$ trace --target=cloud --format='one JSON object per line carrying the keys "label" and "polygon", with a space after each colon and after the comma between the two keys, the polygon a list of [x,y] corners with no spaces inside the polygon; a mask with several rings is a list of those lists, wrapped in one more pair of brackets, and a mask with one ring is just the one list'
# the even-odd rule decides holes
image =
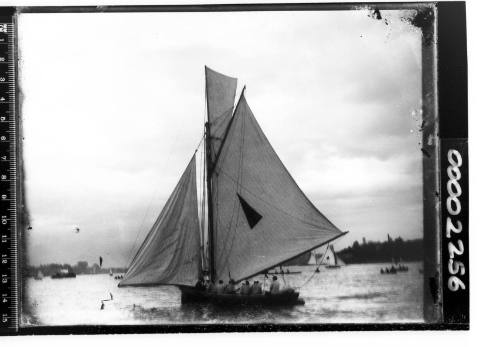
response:
{"label": "cloud", "polygon": [[[420,33],[398,19],[400,12],[385,13],[391,20],[390,26],[368,17],[367,11],[313,12],[163,13],[95,14],[22,14],[19,21],[21,86],[25,97],[23,101],[24,157],[26,172],[26,194],[32,220],[28,251],[31,263],[91,261],[102,254],[114,266],[127,265],[132,249],[140,243],[170,194],[201,138],[204,120],[204,64],[239,79],[239,91],[246,83],[248,100],[257,119],[276,151],[300,186],[322,212],[341,228],[351,230],[344,243],[364,236],[368,239],[384,239],[387,233],[412,238],[422,236],[421,161],[418,127],[421,103]],[[73,224],[82,227],[79,235],[70,231]],[[52,35],[46,36],[38,29],[42,26]],[[135,30],[123,30],[133,23]]]}

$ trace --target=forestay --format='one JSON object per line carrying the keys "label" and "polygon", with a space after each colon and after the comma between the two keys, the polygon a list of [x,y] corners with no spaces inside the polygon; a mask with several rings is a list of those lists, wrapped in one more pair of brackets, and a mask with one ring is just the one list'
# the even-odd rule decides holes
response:
{"label": "forestay", "polygon": [[196,163],[194,155],[189,164],[160,214],[134,258],[119,286],[167,284],[186,285],[194,285],[199,275],[201,258],[200,249],[200,237],[197,207],[196,174]]}
{"label": "forestay", "polygon": [[242,94],[218,160],[214,169],[213,194],[216,277],[227,281],[230,278],[240,280],[254,275],[336,238],[344,234],[322,214],[321,214],[300,189],[284,166],[260,128],[245,99]]}

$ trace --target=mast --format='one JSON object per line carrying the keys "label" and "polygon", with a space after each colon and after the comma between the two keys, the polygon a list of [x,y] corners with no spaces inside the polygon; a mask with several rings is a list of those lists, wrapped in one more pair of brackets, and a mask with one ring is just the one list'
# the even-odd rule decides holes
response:
{"label": "mast", "polygon": [[215,156],[220,153],[221,145],[220,140],[226,131],[226,128],[232,116],[237,83],[237,79],[217,72],[205,66],[205,93],[207,116],[207,121],[205,124],[206,167],[207,199],[207,210],[208,266],[211,280],[216,280],[217,273],[216,264],[216,252],[214,218],[213,194],[214,186],[219,183],[214,182],[213,172],[215,167]]}
{"label": "mast", "polygon": [[213,220],[212,195],[212,167],[211,154],[210,131],[210,125],[208,121],[205,124],[205,136],[206,146],[205,144],[206,152],[205,150],[206,158],[206,165],[207,193],[208,231],[208,257],[209,259],[208,264],[211,281],[216,281],[215,262]]}

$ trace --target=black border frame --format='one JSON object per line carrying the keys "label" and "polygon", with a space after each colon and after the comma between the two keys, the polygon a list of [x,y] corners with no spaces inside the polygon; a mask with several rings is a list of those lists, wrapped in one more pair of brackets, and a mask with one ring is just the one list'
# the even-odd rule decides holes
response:
{"label": "black border frame", "polygon": [[[243,11],[311,11],[376,9],[380,10],[397,9],[427,9],[434,6],[437,18],[428,18],[426,23],[421,24],[422,30],[430,30],[433,37],[438,37],[437,42],[432,42],[422,51],[423,59],[429,59],[432,63],[428,68],[432,76],[423,77],[423,89],[426,83],[436,84],[435,78],[437,74],[437,90],[427,96],[428,110],[423,113],[432,120],[432,126],[424,130],[439,136],[432,146],[423,149],[430,150],[430,161],[423,157],[424,167],[424,206],[426,201],[426,194],[439,192],[440,178],[440,147],[442,143],[453,144],[458,141],[461,146],[465,145],[465,156],[467,160],[467,58],[465,16],[465,1],[448,2],[366,3],[303,3],[183,5],[119,6],[44,6],[0,8],[0,12],[11,11],[18,13],[68,13],[91,12],[220,12]],[[424,244],[431,259],[424,264],[425,278],[424,289],[424,306],[431,308],[423,313],[427,323],[361,324],[222,324],[206,325],[202,324],[172,325],[117,325],[95,326],[88,325],[69,326],[19,327],[17,331],[6,332],[10,335],[55,334],[168,333],[245,332],[302,331],[398,330],[469,330],[469,284],[467,276],[467,289],[458,296],[449,294],[442,286],[447,260],[443,244],[444,234],[442,218],[444,218],[439,209],[430,210],[424,214]],[[466,227],[464,231],[465,248],[468,255],[468,194],[464,214]],[[23,230],[22,210],[19,206],[19,229]],[[468,182],[464,179],[464,191],[468,193]],[[22,175],[17,190],[22,193]],[[468,276],[468,256],[464,260]],[[445,198],[443,193],[439,199],[442,205]],[[425,178],[426,166],[430,176]],[[22,163],[18,170],[22,174]]]}

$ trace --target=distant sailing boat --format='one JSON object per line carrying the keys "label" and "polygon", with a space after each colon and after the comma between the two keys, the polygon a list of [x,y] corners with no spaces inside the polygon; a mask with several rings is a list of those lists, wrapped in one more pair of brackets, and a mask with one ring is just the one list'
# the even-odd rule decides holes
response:
{"label": "distant sailing boat", "polygon": [[334,250],[333,245],[329,244],[324,252],[319,248],[310,252],[310,257],[307,264],[310,265],[325,265],[325,268],[338,268],[346,264],[339,258]]}
{"label": "distant sailing boat", "polygon": [[195,283],[205,274],[213,284],[221,280],[227,283],[231,279],[237,282],[254,277],[345,234],[329,221],[311,202],[300,189],[273,149],[256,120],[246,100],[243,90],[236,106],[233,111],[237,80],[205,67],[207,119],[204,136],[205,156],[202,171],[204,176],[202,191],[201,214],[198,209],[195,154],[191,159],[169,199],[134,257],[119,287],[130,286],[175,285],[181,289],[181,302],[199,301],[223,304],[281,304],[290,305],[303,303],[297,291],[290,289],[271,295],[218,294],[195,287]]}
{"label": "distant sailing boat", "polygon": [[40,271],[42,270],[38,270],[38,271],[35,277],[35,280],[42,280],[44,277],[42,272]]}
{"label": "distant sailing boat", "polygon": [[317,256],[316,258],[316,253],[313,251],[311,251],[310,254],[309,261],[308,259],[307,265],[318,265]]}
{"label": "distant sailing boat", "polygon": [[340,268],[341,266],[345,266],[345,264],[337,255],[334,250],[333,245],[330,244],[328,248],[327,249],[325,256],[325,268],[331,268],[329,269]]}

